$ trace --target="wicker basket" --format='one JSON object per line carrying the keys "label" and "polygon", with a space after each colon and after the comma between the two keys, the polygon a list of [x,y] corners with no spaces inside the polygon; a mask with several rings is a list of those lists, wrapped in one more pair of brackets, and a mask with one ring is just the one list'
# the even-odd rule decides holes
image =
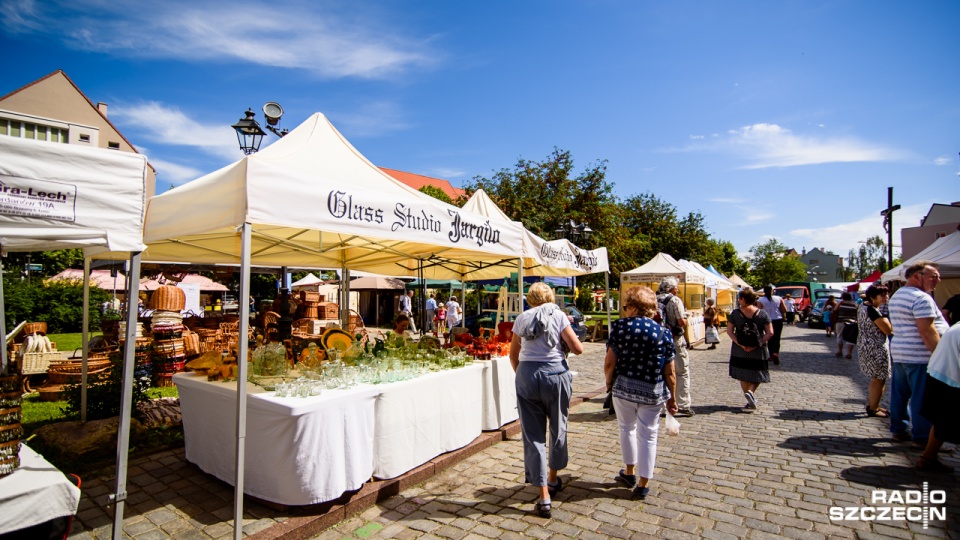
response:
{"label": "wicker basket", "polygon": [[22,327],[21,334],[24,336],[38,333],[46,336],[47,330],[47,322],[28,322]]}
{"label": "wicker basket", "polygon": [[[60,384],[74,384],[79,383],[82,375],[82,361],[69,360],[67,361],[61,361],[52,363],[48,371],[48,376],[51,383]],[[97,360],[88,356],[88,361],[87,370],[89,375],[106,372],[111,369],[112,363],[108,358],[104,358]]]}
{"label": "wicker basket", "polygon": [[21,374],[26,375],[41,374],[46,373],[52,361],[57,361],[62,358],[60,352],[35,353],[26,353],[22,355],[21,362]]}
{"label": "wicker basket", "polygon": [[154,342],[154,352],[159,355],[166,356],[182,356],[185,354],[184,341],[183,339],[172,339],[168,340],[158,340]]}
{"label": "wicker basket", "polygon": [[155,310],[172,311],[179,312],[183,310],[185,305],[186,299],[184,291],[178,287],[174,286],[164,285],[155,290],[152,295],[150,301],[150,308]]}
{"label": "wicker basket", "polygon": [[321,302],[317,304],[318,310],[316,319],[339,319],[339,304],[328,302]]}
{"label": "wicker basket", "polygon": [[318,318],[319,309],[318,302],[307,302],[303,304],[303,312],[302,314],[303,318],[314,319]]}
{"label": "wicker basket", "polygon": [[184,343],[184,351],[186,355],[191,356],[196,355],[200,353],[200,338],[198,334],[191,332],[189,333],[184,333],[182,338]]}
{"label": "wicker basket", "polygon": [[300,291],[300,298],[301,302],[306,303],[317,303],[323,301],[323,297],[317,292],[309,291]]}

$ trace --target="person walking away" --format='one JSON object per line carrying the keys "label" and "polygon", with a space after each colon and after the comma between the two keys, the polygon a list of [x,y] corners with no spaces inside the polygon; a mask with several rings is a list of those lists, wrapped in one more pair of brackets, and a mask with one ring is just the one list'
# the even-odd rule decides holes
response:
{"label": "person walking away", "polygon": [[843,292],[841,295],[841,300],[833,310],[831,317],[831,321],[836,335],[837,347],[836,357],[840,358],[844,356],[844,346],[847,345],[846,359],[851,359],[853,346],[856,345],[845,341],[843,337],[843,332],[844,326],[848,323],[855,323],[857,319],[857,305],[853,300],[850,292]]}
{"label": "person walking away", "polygon": [[645,499],[649,493],[648,483],[653,476],[656,460],[660,413],[664,405],[670,414],[675,414],[678,410],[675,398],[676,379],[673,364],[675,350],[671,332],[650,318],[658,310],[656,296],[650,288],[634,287],[626,291],[622,300],[626,317],[613,321],[607,342],[604,370],[608,392],[612,392],[619,430],[621,450],[624,466],[615,478],[631,489],[633,498]]}
{"label": "person walking away", "polygon": [[687,322],[683,300],[679,297],[678,280],[674,277],[665,277],[659,284],[657,297],[658,309],[663,314],[661,324],[671,331],[675,349],[676,357],[674,361],[674,367],[677,381],[676,386],[676,399],[679,409],[675,416],[682,417],[694,416],[695,412],[692,408],[691,385],[691,378],[689,370],[689,353],[684,332]]}
{"label": "person walking away", "polygon": [[786,310],[785,316],[787,325],[792,326],[794,323],[796,315],[796,306],[790,294],[786,293],[783,298],[784,305]]}
{"label": "person walking away", "polygon": [[768,349],[771,361],[776,365],[780,364],[779,356],[781,335],[786,311],[785,303],[781,297],[773,294],[774,290],[774,285],[768,285],[764,287],[764,296],[759,299],[760,304],[771,320],[773,329],[773,335],[768,343]]}
{"label": "person walking away", "polygon": [[415,292],[411,290],[401,296],[399,312],[407,316],[409,320],[409,330],[412,332],[416,332],[416,327],[414,323],[412,309],[412,299]]}
{"label": "person walking away", "polygon": [[770,379],[766,343],[773,335],[773,324],[765,310],[757,307],[757,295],[752,289],[742,289],[737,298],[740,307],[731,313],[727,326],[727,333],[732,342],[729,369],[729,375],[740,382],[741,389],[746,400],[745,411],[752,412],[758,409],[756,393],[761,383],[769,383]]}
{"label": "person walking away", "polygon": [[866,299],[857,310],[857,321],[859,332],[857,343],[858,361],[861,373],[870,378],[866,411],[868,417],[889,418],[889,411],[880,407],[880,402],[884,392],[886,381],[890,376],[890,357],[888,338],[892,333],[892,327],[889,320],[879,310],[889,300],[889,289],[883,285],[873,284],[865,292]]}
{"label": "person walking away", "polygon": [[445,306],[446,312],[446,324],[449,330],[451,330],[459,324],[462,311],[456,296],[451,296]]}
{"label": "person walking away", "polygon": [[715,301],[711,298],[706,299],[706,307],[703,314],[705,327],[705,343],[710,344],[709,349],[716,349],[717,344],[720,343],[719,334],[718,313],[715,307]]}
{"label": "person walking away", "polygon": [[822,313],[823,315],[823,322],[825,326],[827,338],[833,334],[833,325],[831,324],[832,314],[837,305],[835,296],[831,295],[824,304]]}
{"label": "person walking away", "polygon": [[426,331],[435,331],[435,320],[437,308],[437,302],[435,299],[433,294],[431,293],[426,301],[425,306],[426,317],[425,321]]}
{"label": "person walking away", "polygon": [[932,423],[925,449],[916,464],[918,469],[944,473],[953,473],[953,467],[943,464],[937,457],[937,453],[941,451],[943,442],[960,443],[960,417],[956,413],[955,408],[960,398],[960,325],[953,325],[942,336],[929,361],[921,410],[921,414]]}
{"label": "person walking away", "polygon": [[946,332],[948,326],[931,295],[940,280],[938,265],[929,261],[918,261],[905,270],[906,285],[897,290],[890,299],[889,311],[893,332],[890,349],[893,365],[890,414],[891,430],[895,441],[901,442],[913,439],[915,447],[925,448],[932,424],[920,413],[926,380],[927,367],[931,354],[936,348],[942,334]]}
{"label": "person walking away", "polygon": [[[539,498],[534,510],[543,518],[551,517],[552,498],[564,487],[558,473],[568,465],[567,430],[568,414],[572,388],[572,377],[562,347],[562,343],[577,356],[583,352],[583,347],[570,325],[565,312],[556,305],[554,292],[547,283],[538,282],[531,285],[527,297],[532,309],[523,312],[515,319],[509,357],[516,374],[515,382],[524,452],[525,482],[538,487]],[[546,433],[549,427],[549,453]]]}

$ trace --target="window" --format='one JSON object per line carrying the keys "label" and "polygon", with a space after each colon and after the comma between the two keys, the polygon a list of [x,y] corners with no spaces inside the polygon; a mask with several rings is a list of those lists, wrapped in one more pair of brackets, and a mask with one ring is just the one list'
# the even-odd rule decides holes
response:
{"label": "window", "polygon": [[66,129],[0,118],[0,135],[6,135],[20,138],[24,138],[63,143],[67,143],[67,131]]}
{"label": "window", "polygon": [[108,142],[108,148],[111,149],[119,150],[120,148],[120,146],[118,142],[114,142],[110,141],[112,142]]}
{"label": "window", "polygon": [[79,140],[80,142],[89,143],[90,141],[90,135],[88,134],[80,134],[79,136]]}

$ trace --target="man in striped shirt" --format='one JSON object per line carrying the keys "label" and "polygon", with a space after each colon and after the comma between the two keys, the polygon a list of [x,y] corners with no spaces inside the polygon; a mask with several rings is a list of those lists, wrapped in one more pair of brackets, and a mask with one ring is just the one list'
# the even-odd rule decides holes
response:
{"label": "man in striped shirt", "polygon": [[890,346],[893,368],[891,391],[891,430],[894,440],[903,442],[913,439],[913,444],[919,448],[925,448],[931,425],[920,413],[928,362],[942,335],[949,328],[931,295],[941,279],[937,265],[929,261],[919,261],[905,270],[906,285],[902,287],[889,299],[889,311],[893,332]]}

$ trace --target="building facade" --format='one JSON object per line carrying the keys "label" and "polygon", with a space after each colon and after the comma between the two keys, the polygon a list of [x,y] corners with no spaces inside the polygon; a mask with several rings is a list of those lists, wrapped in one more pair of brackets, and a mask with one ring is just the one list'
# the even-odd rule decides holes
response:
{"label": "building facade", "polygon": [[814,248],[808,252],[805,248],[800,255],[800,260],[806,267],[807,274],[810,281],[827,282],[831,282],[844,281],[843,276],[843,258],[821,248]]}
{"label": "building facade", "polygon": [[925,249],[940,237],[947,236],[960,228],[960,202],[954,202],[950,204],[933,204],[927,214],[923,219],[920,226],[901,229],[901,260],[907,260]]}
{"label": "building facade", "polygon": [[[0,97],[0,136],[9,136],[46,141],[52,143],[82,145],[127,152],[140,153],[116,128],[107,117],[107,103],[94,104],[61,69],[44,77]],[[155,193],[156,170],[148,164],[147,187],[147,198]]]}

